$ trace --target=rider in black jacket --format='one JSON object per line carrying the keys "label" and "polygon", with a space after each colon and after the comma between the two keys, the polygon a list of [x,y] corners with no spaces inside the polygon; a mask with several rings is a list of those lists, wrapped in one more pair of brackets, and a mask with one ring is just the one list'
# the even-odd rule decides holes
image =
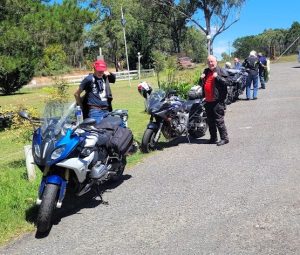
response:
{"label": "rider in black jacket", "polygon": [[[227,71],[221,67],[217,66],[217,60],[215,56],[210,55],[207,59],[208,67],[203,72],[200,78],[200,85],[202,86],[205,99],[206,103],[205,106],[207,115],[207,119],[209,127],[210,137],[209,144],[216,144],[220,146],[228,143],[229,141],[227,130],[224,120],[225,111],[225,101],[227,93],[227,86],[229,82],[227,79],[228,75]],[[217,143],[217,130],[219,131],[220,137],[220,141]]]}

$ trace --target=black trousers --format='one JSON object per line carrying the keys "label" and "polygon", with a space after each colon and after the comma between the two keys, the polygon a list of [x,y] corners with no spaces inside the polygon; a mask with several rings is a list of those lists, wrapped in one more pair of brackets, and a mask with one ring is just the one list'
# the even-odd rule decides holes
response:
{"label": "black trousers", "polygon": [[219,131],[220,137],[223,140],[228,140],[228,135],[224,120],[225,112],[225,104],[220,102],[214,101],[216,102],[206,102],[205,107],[207,116],[207,120],[209,128],[210,135],[212,139],[217,139],[217,130]]}

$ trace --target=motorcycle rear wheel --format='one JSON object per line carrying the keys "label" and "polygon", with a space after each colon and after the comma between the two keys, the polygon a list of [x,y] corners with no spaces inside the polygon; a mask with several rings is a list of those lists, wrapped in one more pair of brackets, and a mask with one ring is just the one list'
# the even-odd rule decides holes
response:
{"label": "motorcycle rear wheel", "polygon": [[44,190],[44,192],[42,196],[42,201],[39,208],[36,225],[37,223],[37,231],[41,233],[45,232],[50,229],[51,225],[52,216],[55,208],[56,206],[59,188],[59,186],[54,184],[47,184]]}
{"label": "motorcycle rear wheel", "polygon": [[141,151],[144,153],[149,153],[149,152],[154,150],[155,148],[156,142],[154,140],[156,133],[154,130],[150,129],[146,129],[143,136],[141,146]]}

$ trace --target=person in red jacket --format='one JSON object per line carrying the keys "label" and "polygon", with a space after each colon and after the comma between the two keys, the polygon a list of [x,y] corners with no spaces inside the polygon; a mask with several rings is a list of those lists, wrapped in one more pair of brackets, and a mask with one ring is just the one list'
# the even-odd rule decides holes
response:
{"label": "person in red jacket", "polygon": [[[210,137],[209,144],[216,144],[219,146],[229,143],[228,135],[224,120],[225,112],[225,101],[227,93],[227,88],[228,82],[227,80],[228,74],[226,70],[218,66],[216,56],[210,55],[207,59],[208,68],[204,70],[200,78],[201,83],[206,103],[205,102],[205,107],[207,115],[208,126],[209,126]],[[219,131],[220,137],[220,141],[217,141],[217,130]]]}

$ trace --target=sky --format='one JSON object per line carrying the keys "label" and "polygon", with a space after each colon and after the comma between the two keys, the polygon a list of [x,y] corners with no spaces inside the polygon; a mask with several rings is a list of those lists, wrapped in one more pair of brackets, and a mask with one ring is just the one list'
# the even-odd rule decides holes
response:
{"label": "sky", "polygon": [[[234,24],[228,29],[215,38],[213,47],[214,55],[221,61],[221,53],[225,52],[228,54],[233,52],[232,44],[235,39],[241,37],[260,34],[266,29],[289,29],[294,21],[298,21],[300,24],[300,0],[245,0],[246,3],[242,7],[239,21]],[[195,19],[205,26],[203,14],[199,14],[203,18]],[[61,3],[63,0],[51,0],[50,2],[54,2]]]}
{"label": "sky", "polygon": [[291,27],[292,23],[296,21],[300,23],[300,0],[286,0],[282,1],[278,0],[246,0],[245,4],[242,8],[239,21],[234,24],[227,30],[221,34],[217,36],[214,42],[213,48],[214,54],[221,61],[221,53],[225,52],[228,54],[233,52],[232,44],[234,40],[240,37],[248,36],[253,35],[257,35],[261,33],[266,29],[288,29]]}

